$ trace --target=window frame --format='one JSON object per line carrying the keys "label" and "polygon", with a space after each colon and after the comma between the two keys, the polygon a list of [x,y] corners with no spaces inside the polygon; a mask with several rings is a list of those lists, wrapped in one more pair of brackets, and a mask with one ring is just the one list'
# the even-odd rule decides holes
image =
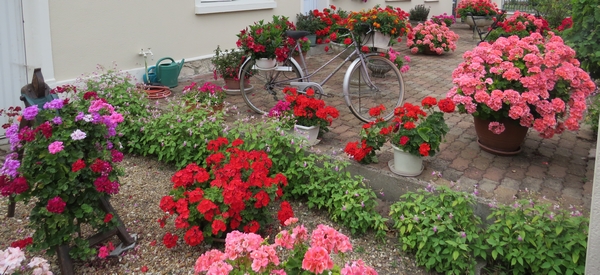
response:
{"label": "window frame", "polygon": [[195,0],[195,14],[206,14],[221,13],[236,12],[252,10],[272,9],[277,7],[277,2],[274,0]]}

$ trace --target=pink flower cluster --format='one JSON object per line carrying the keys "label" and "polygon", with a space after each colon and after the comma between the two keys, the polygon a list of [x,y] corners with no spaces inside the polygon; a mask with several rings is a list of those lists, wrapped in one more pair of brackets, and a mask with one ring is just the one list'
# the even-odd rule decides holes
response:
{"label": "pink flower cluster", "polygon": [[[247,270],[249,263],[251,270],[259,274],[276,274],[283,275],[287,274],[285,268],[286,264],[280,260],[276,249],[282,247],[289,250],[299,251],[302,253],[285,253],[292,256],[301,256],[302,269],[317,274],[321,274],[325,271],[333,269],[334,263],[330,256],[331,253],[343,253],[353,250],[349,238],[330,227],[325,225],[319,225],[310,236],[307,230],[302,224],[289,231],[284,229],[277,236],[274,244],[266,244],[263,238],[253,233],[243,233],[236,231],[229,233],[226,238],[225,252],[214,249],[205,253],[198,258],[194,267],[195,275],[206,271],[206,274],[228,274],[233,270]],[[341,275],[366,274],[377,274],[375,270],[365,265],[361,259],[346,265],[341,271]],[[284,222],[288,225],[298,220],[291,217],[290,222]],[[310,247],[306,244],[310,239]]]}
{"label": "pink flower cluster", "polygon": [[507,38],[501,37],[491,44],[484,42],[471,51],[466,52],[463,57],[464,61],[453,72],[453,82],[455,86],[447,93],[447,97],[453,100],[460,110],[470,114],[474,113],[481,118],[499,122],[499,124],[489,125],[494,132],[501,133],[504,129],[501,120],[506,118],[518,121],[522,126],[535,128],[543,138],[550,138],[555,134],[561,133],[565,129],[578,131],[580,122],[586,109],[586,99],[595,89],[595,85],[588,74],[580,68],[580,63],[575,57],[575,51],[566,45],[560,37],[551,33],[545,38],[539,33],[533,33],[526,37],[511,36]]}
{"label": "pink flower cluster", "polygon": [[420,23],[412,29],[412,33],[407,41],[407,46],[410,48],[412,53],[414,54],[428,50],[439,55],[446,51],[455,50],[459,36],[448,28],[445,23],[439,25],[431,21],[426,21],[424,24]]}
{"label": "pink flower cluster", "polygon": [[[22,266],[22,263],[25,259],[25,254],[20,248],[10,247],[5,250],[0,250],[0,271],[3,274],[10,274],[17,273],[25,271],[25,267]],[[46,260],[42,258],[38,257],[33,257],[27,267],[31,269],[31,274],[42,275],[50,275],[54,274],[50,271],[50,266]]]}

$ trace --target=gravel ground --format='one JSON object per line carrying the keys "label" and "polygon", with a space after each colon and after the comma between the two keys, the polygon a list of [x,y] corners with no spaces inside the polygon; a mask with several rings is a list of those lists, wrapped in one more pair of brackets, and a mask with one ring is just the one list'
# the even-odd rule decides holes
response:
{"label": "gravel ground", "polygon": [[[193,274],[193,266],[197,258],[212,247],[205,245],[190,247],[180,238],[178,246],[170,250],[163,246],[162,239],[165,232],[174,230],[173,222],[169,223],[164,228],[160,228],[156,220],[164,215],[158,206],[161,197],[168,194],[171,185],[170,178],[176,169],[150,158],[131,156],[127,156],[121,164],[125,171],[125,176],[121,178],[122,187],[120,193],[112,198],[111,202],[126,225],[129,232],[138,236],[137,244],[134,249],[126,252],[117,258],[97,259],[87,262],[74,262],[74,274],[142,274],[141,268],[145,266],[148,270],[146,274]],[[320,223],[332,226],[350,237],[354,251],[347,256],[351,260],[361,258],[370,266],[374,267],[380,274],[431,274],[417,267],[412,259],[402,252],[393,233],[390,233],[386,242],[376,241],[373,234],[351,235],[344,228],[328,219],[326,212],[308,209],[302,202],[291,202],[295,214],[304,225],[310,230]],[[31,207],[18,202],[15,218],[5,218],[8,204],[7,198],[1,197],[0,205],[0,248],[5,249],[12,242],[29,236],[33,233],[27,226],[27,217]],[[56,257],[43,256],[49,260],[54,274],[60,274]],[[27,261],[33,256],[42,254],[28,253]],[[118,238],[114,237],[110,240],[115,244],[119,243]]]}

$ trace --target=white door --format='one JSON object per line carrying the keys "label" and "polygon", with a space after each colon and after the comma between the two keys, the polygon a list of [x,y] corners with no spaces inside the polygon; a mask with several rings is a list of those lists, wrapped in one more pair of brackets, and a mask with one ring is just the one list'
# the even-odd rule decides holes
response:
{"label": "white door", "polygon": [[[27,77],[25,53],[25,45],[23,27],[22,0],[0,0],[0,73],[2,81],[0,81],[0,109],[6,109],[11,106],[23,106],[22,102],[19,100],[21,87],[27,84]],[[0,126],[0,144],[6,141],[1,140],[4,136],[5,130]],[[0,115],[0,125],[7,122],[6,117]]]}

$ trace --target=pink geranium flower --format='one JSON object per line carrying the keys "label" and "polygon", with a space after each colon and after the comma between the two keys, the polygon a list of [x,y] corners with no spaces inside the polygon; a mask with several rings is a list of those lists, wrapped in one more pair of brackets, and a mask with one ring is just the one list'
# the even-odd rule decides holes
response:
{"label": "pink geranium flower", "polygon": [[64,149],[63,142],[59,141],[56,141],[52,143],[48,146],[48,149],[51,154],[55,154],[63,150]]}

